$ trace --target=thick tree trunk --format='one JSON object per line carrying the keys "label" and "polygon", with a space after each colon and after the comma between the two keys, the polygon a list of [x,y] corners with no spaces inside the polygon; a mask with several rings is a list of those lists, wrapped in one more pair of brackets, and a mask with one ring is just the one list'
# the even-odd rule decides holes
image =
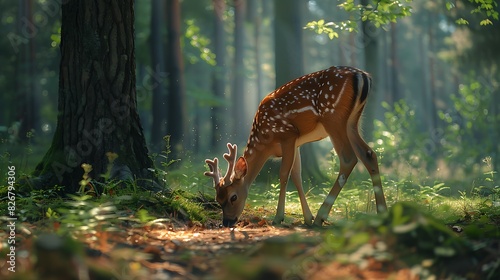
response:
{"label": "thick tree trunk", "polygon": [[67,1],[62,5],[61,50],[58,115],[57,126],[51,147],[36,168],[34,173],[38,178],[36,187],[46,188],[55,185],[65,186],[65,193],[72,193],[78,190],[83,171],[81,165],[84,163],[92,165],[91,178],[98,179],[107,172],[108,160],[107,153],[115,153],[118,157],[114,162],[122,172],[122,179],[147,178],[147,168],[153,167],[145,143],[143,132],[136,109],[136,87],[134,43],[134,12],[132,0],[114,0],[112,1]]}
{"label": "thick tree trunk", "polygon": [[183,57],[181,47],[181,5],[180,0],[169,0],[167,3],[167,11],[169,12],[167,17],[168,23],[168,44],[167,63],[169,71],[169,86],[168,101],[167,124],[167,134],[170,135],[170,143],[172,147],[172,156],[175,157],[183,150],[183,140],[185,140],[185,130],[186,114],[185,95],[184,70]]}

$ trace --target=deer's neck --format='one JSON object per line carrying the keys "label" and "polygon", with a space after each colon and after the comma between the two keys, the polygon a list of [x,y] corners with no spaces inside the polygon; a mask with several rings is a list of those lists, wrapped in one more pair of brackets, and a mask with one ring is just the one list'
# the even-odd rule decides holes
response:
{"label": "deer's neck", "polygon": [[245,185],[248,190],[255,179],[258,175],[262,168],[265,163],[270,156],[270,154],[264,149],[260,151],[253,146],[252,148],[247,147],[244,152],[243,156],[247,162],[247,173],[245,177]]}

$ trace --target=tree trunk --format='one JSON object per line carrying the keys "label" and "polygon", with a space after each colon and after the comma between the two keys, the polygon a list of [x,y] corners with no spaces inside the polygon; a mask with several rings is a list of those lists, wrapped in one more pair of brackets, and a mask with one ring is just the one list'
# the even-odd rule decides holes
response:
{"label": "tree trunk", "polygon": [[180,0],[167,0],[168,22],[168,47],[167,62],[169,71],[169,88],[168,101],[167,124],[167,134],[170,135],[170,143],[172,147],[172,157],[176,158],[183,149],[183,140],[185,140],[185,130],[186,114],[185,95],[184,70],[183,57],[181,47],[181,5]]}
{"label": "tree trunk", "polygon": [[[305,74],[303,53],[303,28],[302,13],[305,9],[305,3],[300,0],[285,1],[283,0],[275,0],[275,33],[275,59],[276,87],[279,87],[289,81]],[[301,147],[302,168],[304,177],[317,181],[323,180],[326,176],[321,173],[316,155],[313,146],[309,144]]]}
{"label": "tree trunk", "polygon": [[259,104],[261,99],[264,97],[262,86],[263,82],[263,76],[261,64],[262,64],[261,59],[261,47],[260,49],[261,41],[261,36],[262,14],[261,1],[253,0],[254,6],[253,8],[255,11],[253,15],[252,21],[254,25],[254,53],[255,57],[256,85],[256,90],[257,90],[256,94],[257,104]]}
{"label": "tree trunk", "polygon": [[246,109],[244,95],[245,95],[244,80],[244,45],[245,31],[244,27],[246,6],[245,1],[247,0],[234,0],[235,12],[234,49],[235,47],[234,64],[234,81],[232,93],[232,105],[233,127],[232,132],[234,141],[238,143],[244,141],[248,130],[248,126],[246,121],[247,117],[245,113]]}
{"label": "tree trunk", "polygon": [[434,40],[435,35],[433,29],[433,28],[437,28],[434,22],[434,17],[432,13],[429,17],[429,26],[428,30],[429,42],[429,49],[430,53],[429,58],[429,72],[430,82],[428,103],[428,107],[426,111],[427,117],[429,120],[429,125],[428,129],[431,136],[432,137],[436,130],[438,124],[438,120],[436,102],[437,100],[436,95],[437,91],[436,80],[436,73],[440,73],[436,71],[436,64],[435,55],[436,51]]}
{"label": "tree trunk", "polygon": [[[213,0],[214,12],[214,51],[216,58],[216,66],[214,67],[213,78],[213,91],[217,101],[221,101],[225,99],[226,78],[226,58],[224,22],[223,17],[226,7],[225,0]],[[211,148],[216,148],[221,140],[226,131],[224,121],[225,118],[224,109],[220,104],[215,104],[211,111],[212,136],[211,141]]]}
{"label": "tree trunk", "polygon": [[393,104],[398,101],[402,98],[399,87],[399,76],[400,70],[398,58],[397,43],[398,40],[397,35],[396,23],[391,23],[391,28],[390,32],[391,36],[390,52],[391,70],[391,95],[389,104]]}
{"label": "tree trunk", "polygon": [[56,185],[65,186],[64,192],[72,193],[78,190],[83,171],[81,165],[84,163],[92,165],[91,178],[99,179],[107,172],[108,160],[107,153],[115,153],[118,157],[113,163],[125,172],[125,179],[146,178],[152,163],[148,155],[142,128],[137,114],[134,39],[134,17],[133,0],[114,0],[112,1],[67,1],[62,6],[61,37],[61,57],[59,83],[59,97],[57,126],[51,146],[46,154],[35,170],[34,175],[38,176],[35,187],[48,188]]}
{"label": "tree trunk", "polygon": [[275,0],[275,6],[274,10],[275,14],[275,30],[274,34],[275,46],[275,57],[276,89],[291,80],[296,78],[304,74],[303,41],[303,37],[302,8],[300,0],[282,1],[284,0]]}
{"label": "tree trunk", "polygon": [[[21,47],[20,60],[21,67],[20,68],[21,72],[18,76],[19,81],[18,84],[21,89],[21,97],[19,101],[20,107],[20,115],[21,125],[19,131],[19,137],[21,141],[27,141],[29,137],[28,133],[36,130],[40,131],[40,110],[39,112],[40,104],[38,96],[36,82],[36,71],[35,48],[35,33],[33,33],[33,38],[29,39],[27,44]],[[30,25],[34,22],[33,15],[33,0],[24,0],[20,2],[19,10],[20,20],[20,29],[22,29],[24,25]],[[33,27],[29,32],[36,32],[36,27]]]}
{"label": "tree trunk", "polygon": [[164,72],[164,58],[162,37],[162,30],[163,22],[162,17],[164,9],[162,9],[163,0],[153,0],[151,7],[151,21],[150,38],[149,42],[151,54],[151,65],[150,63],[152,73],[156,73],[155,75],[151,75],[151,80],[147,85],[148,89],[152,91],[152,121],[150,146],[153,151],[158,152],[164,147],[163,138],[166,133],[166,116],[165,112],[166,102],[166,96],[162,82],[162,80],[158,80],[158,76],[156,74]]}
{"label": "tree trunk", "polygon": [[[376,113],[376,108],[379,107],[377,95],[380,94],[381,84],[382,77],[378,73],[378,38],[381,31],[368,21],[363,21],[362,24],[363,47],[365,60],[365,64],[364,69],[372,76],[373,84],[370,95],[370,99],[367,103],[364,112],[364,122],[361,123],[364,138],[368,141],[372,141],[373,137],[374,125],[373,121]],[[365,0],[361,0],[362,5],[366,6],[371,3],[371,1]]]}

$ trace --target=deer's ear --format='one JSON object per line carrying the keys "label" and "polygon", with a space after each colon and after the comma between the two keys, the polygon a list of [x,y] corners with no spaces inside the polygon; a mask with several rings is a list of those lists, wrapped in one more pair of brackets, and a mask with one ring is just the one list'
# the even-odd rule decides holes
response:
{"label": "deer's ear", "polygon": [[247,171],[247,162],[245,158],[241,157],[239,157],[234,168],[234,179],[240,179],[244,177],[246,175]]}

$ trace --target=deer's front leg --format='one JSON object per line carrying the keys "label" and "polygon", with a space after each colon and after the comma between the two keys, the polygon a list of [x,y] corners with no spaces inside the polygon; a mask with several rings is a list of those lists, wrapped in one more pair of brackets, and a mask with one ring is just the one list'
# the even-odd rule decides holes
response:
{"label": "deer's front leg", "polygon": [[304,223],[307,225],[312,225],[313,216],[307,202],[303,188],[302,184],[301,169],[301,159],[300,150],[297,146],[295,154],[295,158],[291,173],[291,177],[297,189],[299,197],[304,218]]}
{"label": "deer's front leg", "polygon": [[280,178],[280,191],[277,210],[276,215],[273,221],[273,224],[280,224],[284,219],[284,215],[287,185],[295,158],[295,139],[291,137],[281,142],[282,155],[282,159],[279,176]]}

